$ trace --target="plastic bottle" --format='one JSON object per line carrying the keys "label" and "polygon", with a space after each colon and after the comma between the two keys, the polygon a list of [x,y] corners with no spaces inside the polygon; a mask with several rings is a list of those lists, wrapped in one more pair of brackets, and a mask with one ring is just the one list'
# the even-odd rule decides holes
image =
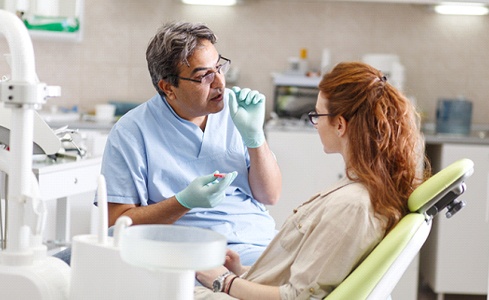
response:
{"label": "plastic bottle", "polygon": [[299,70],[301,75],[306,75],[306,74],[308,71],[308,63],[307,59],[308,53],[306,48],[302,48],[300,51]]}

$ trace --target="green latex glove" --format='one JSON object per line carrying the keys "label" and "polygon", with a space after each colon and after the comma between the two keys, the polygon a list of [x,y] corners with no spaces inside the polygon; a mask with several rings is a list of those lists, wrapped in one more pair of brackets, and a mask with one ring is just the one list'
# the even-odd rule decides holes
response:
{"label": "green latex glove", "polygon": [[178,202],[185,207],[190,209],[198,207],[205,208],[211,208],[220,204],[225,198],[225,189],[233,182],[237,175],[236,171],[226,174],[222,180],[218,180],[213,174],[219,173],[217,171],[212,174],[202,176],[195,179],[190,183],[188,187],[175,195]]}
{"label": "green latex glove", "polygon": [[249,88],[241,89],[238,87],[233,87],[232,90],[228,90],[228,97],[230,113],[233,121],[241,135],[245,144],[249,148],[256,148],[262,145],[265,141],[265,137],[263,128],[265,115],[265,96],[257,91],[248,89]]}

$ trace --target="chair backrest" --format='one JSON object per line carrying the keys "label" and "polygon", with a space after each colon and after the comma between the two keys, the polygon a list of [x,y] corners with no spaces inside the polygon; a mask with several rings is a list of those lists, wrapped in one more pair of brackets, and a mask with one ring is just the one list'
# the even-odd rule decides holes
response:
{"label": "chair backrest", "polygon": [[431,229],[432,219],[437,213],[447,208],[446,216],[451,217],[466,204],[456,199],[465,191],[465,179],[473,174],[474,163],[468,159],[462,159],[453,163],[428,179],[413,192],[408,201],[408,206],[411,212],[402,219],[384,238],[357,268],[336,288],[325,299],[330,300],[353,299],[359,300],[364,299],[380,300],[389,298],[392,291],[426,240]]}

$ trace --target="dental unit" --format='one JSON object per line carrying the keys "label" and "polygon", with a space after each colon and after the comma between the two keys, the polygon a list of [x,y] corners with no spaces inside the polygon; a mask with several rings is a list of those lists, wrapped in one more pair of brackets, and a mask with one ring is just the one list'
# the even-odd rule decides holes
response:
{"label": "dental unit", "polygon": [[140,225],[130,226],[132,222],[127,216],[117,219],[113,237],[108,236],[107,200],[104,176],[99,176],[97,195],[98,199],[99,225],[97,234],[80,235],[73,237],[71,267],[59,259],[47,255],[47,247],[41,242],[47,212],[41,196],[38,182],[32,171],[33,153],[51,154],[59,150],[61,141],[39,117],[35,110],[40,109],[48,97],[59,96],[61,89],[39,82],[36,74],[33,45],[26,27],[16,15],[0,9],[0,35],[5,36],[11,53],[10,58],[11,78],[0,81],[0,139],[7,140],[8,149],[0,149],[0,170],[8,175],[7,194],[5,198],[6,215],[5,230],[1,226],[3,247],[0,251],[0,283],[1,299],[44,299],[48,300],[67,299],[132,299],[136,298],[153,299],[193,299],[193,290],[195,279],[195,271],[213,268],[224,263],[226,240],[223,236],[209,230],[170,225]]}

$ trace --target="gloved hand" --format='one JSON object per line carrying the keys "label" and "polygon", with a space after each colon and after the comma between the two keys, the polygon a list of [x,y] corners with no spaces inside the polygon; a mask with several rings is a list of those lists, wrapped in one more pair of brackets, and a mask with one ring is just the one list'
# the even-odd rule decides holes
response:
{"label": "gloved hand", "polygon": [[241,89],[238,87],[233,87],[231,92],[228,93],[229,108],[232,119],[234,123],[241,135],[245,144],[249,148],[256,148],[262,145],[265,141],[265,137],[263,127],[265,115],[265,96],[257,91],[248,89],[249,88]]}
{"label": "gloved hand", "polygon": [[233,182],[237,175],[236,171],[226,174],[224,178],[220,181],[213,175],[217,173],[217,171],[212,174],[198,177],[191,182],[188,187],[175,195],[178,202],[185,207],[190,209],[198,207],[207,208],[211,208],[220,204],[225,199],[225,189]]}

